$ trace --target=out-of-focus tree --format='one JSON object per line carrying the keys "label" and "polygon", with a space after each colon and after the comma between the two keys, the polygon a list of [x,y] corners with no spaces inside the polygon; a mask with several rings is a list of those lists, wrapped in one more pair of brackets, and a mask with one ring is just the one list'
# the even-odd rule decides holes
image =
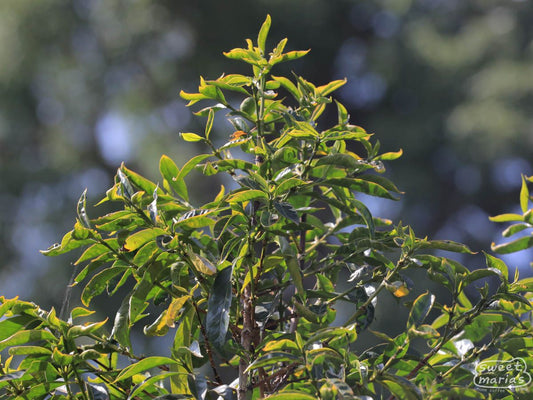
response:
{"label": "out-of-focus tree", "polygon": [[[52,267],[37,251],[67,229],[75,212],[70,205],[86,186],[90,194],[99,197],[122,160],[149,176],[156,176],[153,162],[163,151],[177,160],[194,149],[177,144],[177,132],[197,128],[198,121],[191,119],[177,92],[195,88],[198,74],[214,79],[220,71],[229,70],[230,61],[216,56],[220,50],[240,46],[243,35],[253,36],[258,23],[269,13],[276,22],[272,41],[288,36],[290,48],[312,48],[311,54],[293,67],[313,73],[307,78],[318,83],[346,77],[349,83],[340,93],[355,121],[380,134],[385,149],[394,150],[402,143],[405,155],[390,173],[407,194],[401,206],[402,217],[412,222],[419,232],[465,241],[475,249],[481,241],[485,246],[496,234],[485,216],[509,210],[515,197],[506,195],[520,186],[520,172],[531,174],[533,115],[528,111],[533,101],[533,58],[532,29],[533,6],[527,1],[373,0],[216,1],[76,0],[69,2],[57,0],[3,0],[0,4],[0,256],[2,260],[0,292],[8,296],[38,291],[33,297],[43,305],[59,303],[68,278],[56,278],[65,264],[56,259]],[[216,120],[214,135],[229,135],[232,127]],[[399,208],[387,210],[392,218],[398,215]],[[208,189],[197,187],[197,198]]]}

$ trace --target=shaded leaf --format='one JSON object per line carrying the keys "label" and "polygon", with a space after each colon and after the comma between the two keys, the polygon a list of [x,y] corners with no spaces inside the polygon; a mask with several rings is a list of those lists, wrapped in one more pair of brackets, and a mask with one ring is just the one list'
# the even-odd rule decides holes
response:
{"label": "shaded leaf", "polygon": [[209,296],[208,303],[208,308],[206,318],[206,326],[207,336],[210,342],[218,349],[222,349],[226,341],[226,335],[228,331],[230,306],[232,301],[232,287],[231,280],[233,269],[232,267],[228,267],[218,272],[213,284],[212,290]]}
{"label": "shaded leaf", "polygon": [[435,296],[429,292],[426,292],[416,298],[410,311],[407,323],[407,327],[417,327],[422,324],[424,320],[428,315],[432,308],[435,300]]}

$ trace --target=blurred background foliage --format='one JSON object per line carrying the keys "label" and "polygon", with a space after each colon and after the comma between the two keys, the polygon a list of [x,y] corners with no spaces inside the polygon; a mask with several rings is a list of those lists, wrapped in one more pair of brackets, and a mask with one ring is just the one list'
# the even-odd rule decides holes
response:
{"label": "blurred background foliage", "polygon": [[[34,300],[44,307],[60,306],[70,273],[70,258],[48,259],[37,252],[58,241],[74,222],[76,200],[86,186],[93,204],[104,195],[120,162],[157,182],[158,157],[164,152],[181,165],[188,156],[202,150],[180,140],[177,132],[199,130],[202,121],[192,115],[178,95],[180,90],[196,91],[199,75],[213,80],[222,73],[239,72],[239,67],[220,53],[242,45],[245,37],[254,37],[267,12],[272,15],[271,46],[284,37],[289,37],[288,50],[313,48],[309,55],[288,67],[317,85],[346,77],[349,83],[336,94],[348,106],[352,121],[377,135],[384,151],[404,150],[403,158],[389,166],[387,174],[407,193],[399,204],[366,199],[376,214],[412,224],[418,235],[465,242],[475,250],[488,249],[491,241],[498,241],[500,228],[487,220],[487,216],[516,210],[521,173],[533,174],[533,3],[526,1],[494,0],[259,0],[195,1],[173,0],[1,0],[0,13],[0,294]],[[212,186],[195,185],[197,199],[212,198]],[[225,138],[233,132],[230,125],[220,119],[215,134]],[[530,264],[521,257],[511,259],[510,268]]]}

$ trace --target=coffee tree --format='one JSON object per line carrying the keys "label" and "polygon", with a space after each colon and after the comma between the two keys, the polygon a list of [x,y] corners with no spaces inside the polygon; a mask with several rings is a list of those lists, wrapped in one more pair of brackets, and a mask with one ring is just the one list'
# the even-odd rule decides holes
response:
{"label": "coffee tree", "polygon": [[[307,51],[285,51],[285,38],[269,53],[265,50],[271,17],[266,17],[256,41],[223,54],[251,66],[251,75],[229,74],[212,81],[201,78],[198,93],[180,93],[190,106],[206,101],[210,104],[194,114],[207,119],[203,133],[181,133],[182,140],[202,143],[207,152],[192,157],[180,169],[166,154],[159,159],[161,178],[155,183],[122,165],[101,203],[112,202],[117,211],[91,219],[84,194],[79,198],[75,227],[43,254],[54,256],[80,248],[85,249],[75,264],[83,266],[73,283],[85,286],[80,297],[84,306],[72,309],[67,319],[60,319],[54,309],[47,311],[28,301],[0,298],[0,348],[3,352],[0,373],[0,399],[270,399],[283,400],[399,398],[404,399],[491,398],[475,381],[479,360],[501,362],[522,358],[531,367],[532,332],[530,319],[532,279],[509,278],[505,262],[485,252],[486,268],[471,270],[441,252],[471,253],[470,249],[459,243],[417,237],[409,226],[372,215],[358,193],[394,200],[402,193],[383,175],[385,162],[401,157],[401,151],[380,153],[379,141],[359,126],[351,124],[345,107],[329,95],[346,82],[340,79],[318,87],[299,76],[282,77],[272,73],[277,64],[301,58]],[[384,295],[398,299],[410,311],[400,334],[392,337],[372,329],[375,307]],[[190,200],[186,180],[194,169],[206,177],[218,174],[224,184],[208,204],[199,205]],[[133,327],[140,325],[147,336],[173,335],[173,342],[166,355],[139,355],[129,339]],[[126,293],[113,321],[91,321],[90,303],[95,296],[116,294]],[[506,236],[533,226],[525,177],[520,199],[524,215],[505,214],[496,221],[520,221],[506,230]],[[440,297],[411,285],[405,271],[422,270],[449,295]],[[220,143],[210,135],[217,112],[224,112],[233,129],[226,142]],[[499,394],[509,399],[528,388],[523,382],[526,375],[512,377]],[[369,329],[381,343],[361,351],[354,351],[360,332]],[[514,245],[495,246],[494,250],[515,251],[531,245],[530,237]],[[336,124],[326,127],[322,121],[325,110],[336,112]],[[337,317],[338,306],[352,311],[346,319]],[[489,289],[487,277],[499,282]]]}

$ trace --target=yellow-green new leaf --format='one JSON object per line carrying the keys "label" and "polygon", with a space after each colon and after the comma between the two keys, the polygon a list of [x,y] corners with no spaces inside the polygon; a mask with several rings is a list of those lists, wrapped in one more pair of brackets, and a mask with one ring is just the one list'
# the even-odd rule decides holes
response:
{"label": "yellow-green new leaf", "polygon": [[204,138],[194,133],[180,133],[180,135],[185,141],[190,142],[196,142],[204,140]]}

